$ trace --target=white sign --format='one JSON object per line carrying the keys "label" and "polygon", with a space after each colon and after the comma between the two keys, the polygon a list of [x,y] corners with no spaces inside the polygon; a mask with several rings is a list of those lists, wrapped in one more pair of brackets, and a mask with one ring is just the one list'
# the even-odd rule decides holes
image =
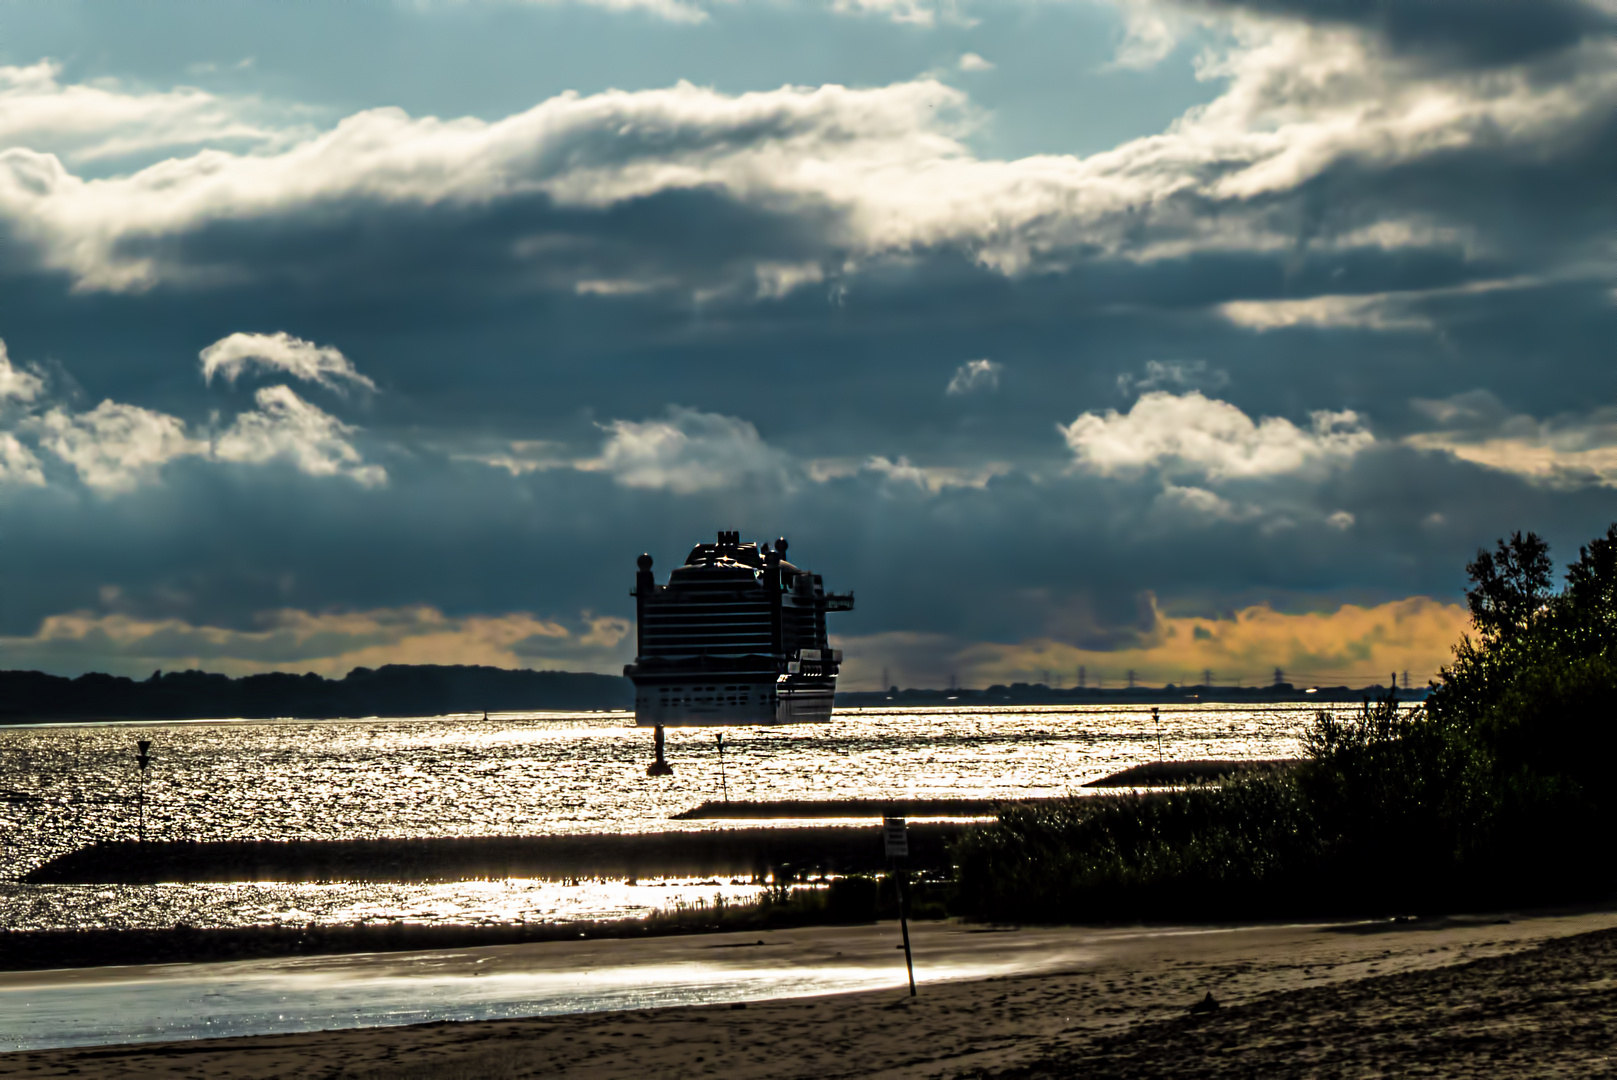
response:
{"label": "white sign", "polygon": [[888,858],[898,858],[907,857],[909,853],[906,822],[903,817],[886,817],[883,822],[883,831],[885,846],[885,853]]}

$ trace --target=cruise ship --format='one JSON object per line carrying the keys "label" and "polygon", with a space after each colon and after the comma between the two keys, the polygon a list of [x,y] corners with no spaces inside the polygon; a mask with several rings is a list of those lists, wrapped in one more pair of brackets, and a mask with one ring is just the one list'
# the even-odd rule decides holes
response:
{"label": "cruise ship", "polygon": [[826,593],[821,578],[787,561],[788,541],[741,543],[739,531],[719,531],[716,542],[695,545],[683,564],[671,570],[666,584],[656,583],[651,555],[640,555],[635,586],[638,656],[624,671],[634,684],[638,726],[732,726],[828,722],[842,653],[827,644],[826,613],[853,610],[853,595]]}

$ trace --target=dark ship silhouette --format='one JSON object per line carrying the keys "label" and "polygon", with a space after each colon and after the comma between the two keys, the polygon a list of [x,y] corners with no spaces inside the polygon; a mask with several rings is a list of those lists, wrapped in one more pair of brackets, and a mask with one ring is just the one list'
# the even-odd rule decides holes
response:
{"label": "dark ship silhouette", "polygon": [[656,584],[651,555],[640,555],[634,595],[637,602],[637,657],[623,672],[634,683],[636,724],[658,728],[658,761],[653,774],[667,768],[662,756],[663,726],[749,726],[829,721],[842,654],[828,645],[825,614],[853,610],[853,595],[826,593],[821,578],[787,561],[788,542],[782,537],[773,544],[741,543],[739,531],[719,531],[716,543],[696,545],[665,584]]}

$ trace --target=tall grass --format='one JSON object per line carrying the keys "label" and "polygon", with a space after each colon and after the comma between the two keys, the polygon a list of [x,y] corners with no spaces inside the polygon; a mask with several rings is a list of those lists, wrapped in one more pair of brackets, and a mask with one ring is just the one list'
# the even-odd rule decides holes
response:
{"label": "tall grass", "polygon": [[1277,771],[1213,787],[1175,792],[1066,799],[1043,807],[1019,808],[1002,814],[998,821],[967,834],[956,846],[959,910],[972,916],[1005,921],[1080,921],[1196,915],[1212,917],[1268,913],[1277,909],[1276,885],[1300,867],[1317,863],[1318,830],[1307,801],[1292,778]]}

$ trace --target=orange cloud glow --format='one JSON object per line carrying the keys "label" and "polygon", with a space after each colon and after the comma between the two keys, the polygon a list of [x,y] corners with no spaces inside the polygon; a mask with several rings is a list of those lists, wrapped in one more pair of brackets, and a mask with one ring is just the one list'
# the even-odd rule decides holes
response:
{"label": "orange cloud glow", "polygon": [[1020,682],[1074,685],[1082,666],[1088,685],[1121,686],[1131,670],[1139,684],[1198,684],[1209,670],[1216,685],[1272,683],[1275,667],[1297,685],[1367,685],[1407,671],[1417,685],[1434,676],[1470,623],[1465,606],[1413,597],[1369,607],[1342,605],[1333,611],[1291,614],[1263,605],[1242,609],[1229,618],[1178,617],[1158,614],[1153,628],[1135,647],[1108,651],[1088,650],[1044,637],[1013,644],[962,643],[943,636],[898,633],[839,639],[848,658],[843,686],[848,689],[877,689],[885,667],[892,681],[903,686],[944,686],[953,674],[964,687]]}

